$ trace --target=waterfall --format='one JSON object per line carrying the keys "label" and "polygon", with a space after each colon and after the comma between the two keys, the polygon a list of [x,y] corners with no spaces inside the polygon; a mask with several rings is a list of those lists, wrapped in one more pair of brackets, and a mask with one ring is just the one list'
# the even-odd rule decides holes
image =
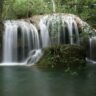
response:
{"label": "waterfall", "polygon": [[90,37],[89,40],[89,49],[87,59],[87,61],[93,64],[95,63],[96,65],[96,37],[94,36],[95,37]]}
{"label": "waterfall", "polygon": [[[80,38],[79,34],[80,34],[78,26],[76,19],[74,19],[74,16],[66,14],[65,15],[63,14],[54,14],[52,15],[47,15],[42,18],[41,19],[39,24],[40,28],[40,37],[42,42],[42,46],[43,48],[46,47],[53,45],[66,44],[75,44],[80,45]],[[87,50],[87,54],[88,56],[86,58],[87,61],[93,63],[95,63],[96,65],[96,38],[95,33],[96,31],[91,29],[90,31],[90,26],[84,22],[83,23],[80,19],[78,20],[83,26],[84,24],[83,29],[84,32],[90,32],[88,31],[89,29],[91,34],[92,32],[94,35],[94,36],[89,38],[89,45],[87,49],[85,50]],[[84,26],[86,25],[88,26],[84,28]]]}
{"label": "waterfall", "polygon": [[73,18],[74,17],[69,16],[53,15],[51,16],[46,16],[40,20],[39,27],[40,25],[40,35],[42,42],[42,47],[46,47],[50,45],[61,44],[80,44],[79,33],[79,32],[78,28],[77,23]]}
{"label": "waterfall", "polygon": [[23,20],[8,20],[4,22],[4,25],[5,29],[3,33],[3,56],[2,65],[11,65],[9,64],[16,65],[18,63],[20,65],[25,65],[23,64],[31,65],[37,62],[41,57],[43,53],[42,50],[42,48],[45,48],[49,46],[63,44],[80,44],[79,33],[78,26],[76,21],[72,16],[68,15],[60,15],[52,14],[54,15],[49,15],[43,16],[40,20],[39,24],[38,24],[40,29],[38,30],[36,27],[36,26],[29,22],[27,22]]}
{"label": "waterfall", "polygon": [[3,61],[1,62],[5,63],[9,63],[13,62],[11,63],[20,62],[24,62],[27,57],[28,57],[28,53],[30,53],[32,49],[33,51],[34,49],[37,50],[40,48],[39,41],[39,35],[37,30],[35,26],[30,23],[28,23],[22,20],[23,21],[15,21],[11,20],[13,21],[5,21],[4,23],[5,27],[3,38]]}

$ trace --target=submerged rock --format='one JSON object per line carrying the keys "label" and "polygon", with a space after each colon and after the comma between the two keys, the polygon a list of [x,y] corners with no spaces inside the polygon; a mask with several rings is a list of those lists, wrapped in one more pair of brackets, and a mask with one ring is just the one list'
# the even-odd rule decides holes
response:
{"label": "submerged rock", "polygon": [[85,60],[86,55],[85,53],[85,49],[82,47],[78,45],[59,45],[57,46],[53,46],[45,49],[44,54],[40,61],[38,62],[37,66],[41,67],[50,68],[65,68],[63,69],[69,68],[73,68],[71,69],[75,68],[78,68],[82,66],[84,66],[86,61]]}

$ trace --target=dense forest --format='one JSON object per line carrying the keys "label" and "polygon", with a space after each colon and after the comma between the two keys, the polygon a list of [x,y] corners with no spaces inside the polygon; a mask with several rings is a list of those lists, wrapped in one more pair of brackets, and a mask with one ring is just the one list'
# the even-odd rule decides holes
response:
{"label": "dense forest", "polygon": [[[52,4],[52,0],[0,0],[0,14],[1,12],[0,16],[1,14],[0,19],[2,16],[2,19],[15,19],[29,17],[33,15],[42,14],[44,14],[53,13]],[[56,12],[68,13],[72,13],[77,15],[82,18],[82,19],[86,21],[96,28],[95,19],[96,21],[96,0],[82,0],[84,1],[78,0],[54,0],[54,1],[56,8]]]}
{"label": "dense forest", "polygon": [[[33,15],[40,14],[46,14],[51,13],[53,12],[52,7],[52,0],[0,0],[0,14],[1,12],[0,16],[2,13],[2,19],[13,19],[22,18],[29,17]],[[56,8],[56,12],[68,13],[72,13],[77,15],[83,19],[84,20],[91,24],[92,26],[96,27],[95,23],[96,19],[95,16],[96,18],[96,0],[82,0],[84,1],[78,0],[54,0]]]}

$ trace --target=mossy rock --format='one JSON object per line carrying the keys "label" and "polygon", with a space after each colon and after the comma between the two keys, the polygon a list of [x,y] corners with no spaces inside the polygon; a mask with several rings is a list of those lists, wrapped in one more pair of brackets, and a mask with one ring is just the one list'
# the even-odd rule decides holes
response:
{"label": "mossy rock", "polygon": [[71,69],[75,68],[78,68],[82,66],[85,66],[85,56],[86,58],[85,49],[83,47],[76,45],[57,45],[59,46],[54,46],[44,49],[44,54],[40,61],[38,62],[37,66],[45,68],[66,68],[64,69],[69,68],[73,68]]}

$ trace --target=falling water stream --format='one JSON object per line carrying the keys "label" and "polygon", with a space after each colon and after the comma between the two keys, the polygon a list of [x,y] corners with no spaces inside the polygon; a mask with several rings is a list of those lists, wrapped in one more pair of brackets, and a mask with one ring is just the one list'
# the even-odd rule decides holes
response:
{"label": "falling water stream", "polygon": [[57,15],[55,14],[51,16],[47,15],[41,18],[39,23],[40,31],[39,33],[38,30],[32,23],[29,23],[23,20],[17,21],[19,20],[8,20],[4,22],[5,29],[3,33],[3,54],[2,65],[16,65],[18,62],[18,65],[34,64],[35,63],[39,60],[43,53],[42,52],[42,48],[44,48],[52,45],[65,44],[79,44],[79,32],[77,24],[73,17],[69,16]]}
{"label": "falling water stream", "polygon": [[13,21],[6,21],[4,22],[5,28],[4,34],[3,37],[3,61],[2,59],[3,65],[6,65],[12,63],[12,65],[13,65],[19,62],[21,65],[25,63],[27,59],[27,56],[29,61],[29,57],[32,58],[29,55],[33,52],[30,51],[34,50],[34,52],[35,53],[31,55],[34,56],[33,58],[37,57],[34,55],[35,54],[37,54],[40,47],[39,42],[39,37],[38,32],[35,26],[30,23],[28,23],[24,21],[15,21],[11,20]]}
{"label": "falling water stream", "polygon": [[88,54],[87,61],[93,64],[96,64],[96,36],[92,37],[90,37],[89,40],[89,52],[87,52]]}
{"label": "falling water stream", "polygon": [[51,16],[46,16],[40,20],[40,24],[39,22],[41,34],[41,39],[43,43],[42,46],[45,47],[49,47],[47,46],[52,45],[59,44],[57,45],[62,44],[79,44],[80,42],[79,36],[79,32],[77,24],[73,17],[69,16],[62,16],[64,15],[60,16],[55,14]]}
{"label": "falling water stream", "polygon": [[[41,18],[38,25],[39,27],[39,32],[38,30],[36,27],[36,26],[29,22],[27,22],[23,20],[10,20],[4,21],[4,29],[5,29],[3,33],[3,53],[2,62],[0,65],[32,65],[36,63],[42,57],[43,53],[42,47],[43,48],[54,45],[65,44],[75,44],[80,45],[80,41],[79,30],[77,22],[74,18],[74,16],[68,15],[52,14],[54,15],[46,15]],[[90,49],[90,59],[94,60],[96,59],[95,52],[96,40],[94,36],[92,39],[91,37],[89,41]]]}

